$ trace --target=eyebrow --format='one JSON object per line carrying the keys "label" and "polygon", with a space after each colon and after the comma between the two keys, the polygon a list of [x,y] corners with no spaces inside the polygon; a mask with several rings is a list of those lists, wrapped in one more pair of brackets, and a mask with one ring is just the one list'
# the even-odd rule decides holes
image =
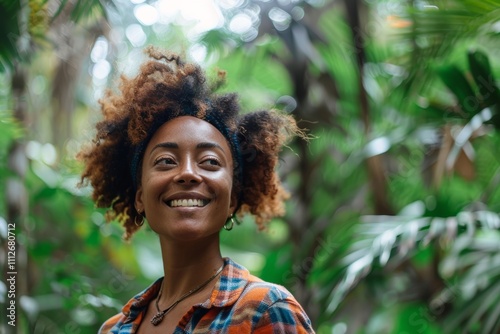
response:
{"label": "eyebrow", "polygon": [[217,148],[224,152],[224,150],[221,146],[216,143],[210,142],[200,142],[202,143],[198,143],[196,146],[197,149],[204,149]]}
{"label": "eyebrow", "polygon": [[[221,150],[221,151],[225,153],[224,149],[218,144],[217,143],[209,142],[201,142],[196,145],[196,149],[207,149],[216,148]],[[155,151],[156,149],[160,148],[179,149],[179,145],[177,143],[173,142],[163,142],[154,146],[152,150],[151,149],[151,153]]]}

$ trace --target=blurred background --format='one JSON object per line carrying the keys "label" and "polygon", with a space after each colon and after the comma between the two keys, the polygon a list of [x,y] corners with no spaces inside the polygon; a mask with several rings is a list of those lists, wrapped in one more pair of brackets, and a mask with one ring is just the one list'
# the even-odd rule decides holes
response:
{"label": "blurred background", "polygon": [[[114,88],[121,73],[132,76],[144,58],[142,49],[151,44],[179,53],[201,64],[212,77],[220,69],[227,71],[227,84],[222,91],[238,91],[244,112],[269,107],[293,114],[313,139],[293,142],[284,150],[278,170],[291,194],[286,217],[272,221],[265,232],[257,232],[250,216],[230,232],[222,231],[223,252],[265,280],[285,285],[304,306],[318,333],[500,333],[500,89],[500,0],[199,0],[0,0],[0,263],[3,275],[0,284],[0,333],[96,333],[102,322],[119,311],[125,302],[163,274],[156,234],[144,227],[129,243],[123,241],[119,223],[105,223],[105,210],[96,209],[89,198],[90,188],[77,188],[81,167],[74,157],[80,146],[93,137],[93,124],[100,119],[98,100],[107,88]],[[16,326],[9,326],[9,249],[15,234]]]}

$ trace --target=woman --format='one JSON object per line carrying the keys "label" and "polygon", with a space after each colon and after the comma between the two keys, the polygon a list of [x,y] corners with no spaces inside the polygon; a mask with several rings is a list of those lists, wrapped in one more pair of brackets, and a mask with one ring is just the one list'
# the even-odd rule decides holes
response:
{"label": "woman", "polygon": [[300,305],[285,288],[265,282],[253,276],[243,267],[220,255],[219,234],[222,228],[229,230],[233,227],[235,215],[252,214],[260,228],[273,217],[283,214],[283,202],[287,197],[274,170],[281,147],[291,135],[301,134],[292,118],[268,110],[239,116],[237,98],[234,94],[216,95],[206,82],[204,74],[197,65],[185,63],[177,56],[151,48],[146,50],[152,59],[144,63],[135,79],[122,78],[120,93],[109,92],[101,102],[104,119],[98,123],[95,141],[78,154],[86,165],[81,179],[89,181],[93,188],[93,198],[98,206],[110,208],[107,218],[119,220],[124,226],[127,240],[146,221],[159,237],[165,275],[129,301],[120,313],[103,324],[99,333],[313,333],[310,321]]}

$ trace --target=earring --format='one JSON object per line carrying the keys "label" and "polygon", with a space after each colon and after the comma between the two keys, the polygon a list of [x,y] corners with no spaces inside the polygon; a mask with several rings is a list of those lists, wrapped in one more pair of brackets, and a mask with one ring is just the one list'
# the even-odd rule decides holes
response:
{"label": "earring", "polygon": [[144,223],[145,217],[141,214],[143,213],[139,212],[138,213],[142,218],[140,222],[137,222],[137,215],[134,219],[134,223],[137,227],[141,227]]}
{"label": "earring", "polygon": [[232,230],[232,229],[234,225],[234,214],[230,216],[230,217],[225,223],[223,227],[224,229],[228,231]]}

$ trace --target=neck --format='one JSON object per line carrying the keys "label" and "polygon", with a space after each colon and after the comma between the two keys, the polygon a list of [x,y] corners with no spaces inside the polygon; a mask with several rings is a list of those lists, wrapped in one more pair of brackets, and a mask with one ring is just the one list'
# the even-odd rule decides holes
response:
{"label": "neck", "polygon": [[165,278],[163,279],[162,293],[160,302],[167,304],[177,299],[185,293],[191,290],[204,282],[209,278],[222,266],[223,262],[220,252],[219,239],[217,235],[217,238],[211,238],[204,240],[196,240],[196,242],[177,242],[165,239],[160,237]]}

